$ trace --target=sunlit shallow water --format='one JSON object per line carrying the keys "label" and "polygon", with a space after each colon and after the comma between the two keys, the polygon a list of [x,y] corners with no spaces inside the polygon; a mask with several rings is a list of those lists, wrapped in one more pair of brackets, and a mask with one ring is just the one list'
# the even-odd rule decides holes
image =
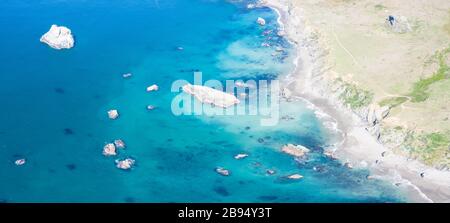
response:
{"label": "sunlit shallow water", "polygon": [[[174,116],[171,110],[171,100],[178,94],[170,91],[172,82],[179,79],[193,81],[193,71],[202,71],[204,79],[272,79],[286,74],[293,69],[292,60],[294,55],[288,42],[276,36],[276,14],[268,8],[246,9],[245,3],[231,3],[223,1],[174,0],[167,1],[1,1],[0,6],[0,23],[3,33],[0,37],[0,124],[0,200],[6,202],[390,202],[406,201],[401,192],[384,181],[366,180],[367,170],[350,170],[322,155],[323,148],[330,144],[331,133],[307,106],[301,102],[282,103],[281,116],[289,115],[293,120],[281,120],[277,126],[261,127],[258,116],[221,117],[195,116]],[[53,23],[68,26],[75,35],[76,43],[73,49],[60,51],[54,50],[38,41]],[[128,146],[116,158],[133,157],[137,164],[130,172],[115,168],[114,159],[101,156],[104,144],[118,138],[123,139]],[[302,144],[313,150],[307,161],[298,161],[278,151],[284,143]],[[118,109],[121,115],[118,120],[108,120],[106,111],[113,108]],[[298,172],[305,177],[298,181],[287,181],[281,177]],[[216,166],[225,167],[231,171],[231,176],[225,177],[214,172]],[[155,83],[161,87],[158,92],[145,93],[146,87]],[[256,17],[264,17],[268,23],[265,27],[257,26]],[[23,166],[14,166],[14,160],[25,157],[28,162]],[[239,153],[249,153],[249,158],[239,160],[232,158]],[[276,46],[285,47],[285,52],[272,56]],[[134,77],[124,80],[121,75],[130,71]],[[267,175],[266,169],[276,170],[276,175]],[[154,105],[156,110],[146,111],[146,105]],[[269,42],[272,47],[261,47],[262,42]],[[262,35],[265,30],[274,30],[272,34]],[[184,50],[176,50],[180,45]]]}

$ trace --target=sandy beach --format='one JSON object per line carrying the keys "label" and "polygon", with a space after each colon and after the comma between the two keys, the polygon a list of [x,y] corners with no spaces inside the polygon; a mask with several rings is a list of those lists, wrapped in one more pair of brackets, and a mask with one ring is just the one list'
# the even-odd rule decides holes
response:
{"label": "sandy beach", "polygon": [[[363,109],[353,109],[343,104],[334,88],[340,88],[335,83],[336,78],[358,82],[365,71],[369,75],[373,71],[365,64],[377,64],[379,56],[358,58],[339,41],[338,35],[345,35],[345,31],[353,29],[357,30],[364,26],[364,22],[370,22],[365,16],[358,15],[359,11],[355,10],[350,19],[360,18],[362,24],[346,27],[339,32],[334,29],[328,29],[324,28],[327,21],[342,21],[342,17],[331,13],[325,13],[320,22],[311,20],[317,19],[320,10],[329,10],[324,2],[311,3],[311,1],[299,1],[267,0],[260,3],[275,9],[280,15],[281,25],[291,42],[296,45],[298,56],[296,63],[298,68],[286,79],[285,84],[297,97],[302,98],[312,103],[316,109],[334,118],[342,135],[342,140],[336,146],[336,156],[343,162],[349,162],[356,167],[369,168],[372,177],[386,179],[395,185],[404,188],[407,193],[410,202],[450,202],[450,170],[438,169],[389,148],[366,129],[370,127],[364,117]],[[402,122],[408,122],[408,112],[404,120],[398,119],[395,109],[382,124],[387,126],[395,120]],[[332,51],[335,46],[343,50],[348,61],[343,62],[337,61],[340,54]],[[379,42],[375,40],[370,47],[374,49],[383,47],[384,42]],[[404,68],[391,65],[390,72],[400,71]],[[391,4],[399,1],[381,1],[378,7],[384,7],[382,3]],[[335,10],[342,10],[339,1],[331,1],[338,5]],[[356,36],[353,47],[358,47],[359,40]],[[400,50],[395,60],[404,56]],[[330,38],[334,38],[336,45],[330,44]],[[375,89],[377,85],[368,85],[360,84]],[[356,78],[351,72],[359,72]],[[404,78],[405,82],[411,82],[408,78]],[[381,97],[376,92],[374,98]],[[369,82],[374,80],[371,78],[367,78]],[[434,37],[433,41],[440,42]],[[350,74],[341,74],[348,71]],[[350,68],[345,68],[346,63]]]}

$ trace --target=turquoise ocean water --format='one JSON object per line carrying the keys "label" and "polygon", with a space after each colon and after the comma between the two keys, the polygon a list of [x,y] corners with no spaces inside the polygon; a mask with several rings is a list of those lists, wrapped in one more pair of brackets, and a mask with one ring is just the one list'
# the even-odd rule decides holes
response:
{"label": "turquoise ocean water", "polygon": [[[284,104],[281,113],[295,118],[272,127],[260,127],[258,118],[253,116],[232,117],[174,116],[171,111],[171,101],[177,94],[170,91],[171,83],[178,79],[192,80],[194,71],[202,71],[204,79],[224,80],[228,78],[259,79],[272,79],[288,73],[293,68],[291,47],[287,41],[276,36],[276,14],[268,8],[246,9],[246,2],[195,0],[159,0],[139,1],[105,0],[88,1],[20,0],[5,0],[0,2],[0,98],[0,201],[7,202],[393,202],[406,201],[402,193],[385,182],[365,179],[367,170],[349,170],[340,164],[321,155],[324,147],[330,144],[330,134],[323,124],[305,104],[298,102]],[[48,30],[52,23],[69,27],[75,35],[75,47],[69,50],[56,51],[39,42],[40,36]],[[137,165],[130,171],[118,170],[113,163],[115,159],[102,156],[103,145],[118,138],[123,139],[128,146],[116,158],[133,157]],[[313,150],[307,161],[298,161],[278,151],[284,143],[302,144]],[[305,178],[295,182],[283,180],[282,176],[299,172]],[[122,116],[117,120],[108,120],[106,110],[117,108]],[[230,177],[219,176],[213,169],[218,166],[226,167],[232,173]],[[160,86],[159,92],[145,93],[146,87],[155,83]],[[245,159],[236,161],[232,156],[244,152],[251,155]],[[268,23],[265,27],[257,26],[256,17],[264,17]],[[23,166],[14,166],[14,160],[25,157],[28,162]],[[273,56],[276,46],[284,47],[286,51]],[[124,80],[121,75],[130,71],[134,77]],[[266,174],[267,169],[274,169],[277,174],[270,176]],[[146,111],[146,105],[156,105],[156,110]],[[272,47],[261,47],[262,42],[269,42]],[[274,32],[263,35],[268,29]],[[185,50],[176,50],[181,45]]]}

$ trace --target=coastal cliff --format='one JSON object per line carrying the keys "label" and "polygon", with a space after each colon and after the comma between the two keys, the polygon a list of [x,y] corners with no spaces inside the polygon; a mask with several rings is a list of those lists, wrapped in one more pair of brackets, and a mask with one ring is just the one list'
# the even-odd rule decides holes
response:
{"label": "coastal cliff", "polygon": [[[363,52],[364,58],[360,58],[349,50],[347,44],[367,47],[369,51],[375,52],[397,47],[399,51],[395,57],[402,56],[402,48],[397,46],[370,45],[360,44],[358,36],[345,38],[346,44],[339,36],[346,35],[347,31],[353,29],[368,37],[366,41],[375,41],[371,44],[385,44],[381,41],[388,36],[396,41],[404,41],[411,44],[413,37],[395,36],[400,34],[386,25],[384,18],[380,16],[380,25],[376,24],[373,29],[363,28],[372,25],[372,21],[363,17],[358,17],[358,13],[350,14],[357,6],[366,9],[368,4],[348,3],[352,5],[341,2],[267,0],[259,3],[273,8],[280,13],[281,29],[298,49],[299,59],[295,62],[299,65],[293,73],[296,81],[287,83],[288,87],[298,96],[306,99],[314,104],[320,109],[335,117],[342,132],[342,140],[336,152],[341,160],[349,160],[363,167],[369,167],[373,174],[388,178],[396,183],[401,181],[413,189],[412,196],[418,195],[412,200],[445,202],[450,200],[450,177],[449,166],[450,162],[448,132],[445,127],[436,129],[424,124],[424,129],[417,128],[419,121],[413,126],[409,125],[409,111],[406,112],[407,117],[402,117],[407,103],[414,102],[414,93],[397,94],[385,92],[394,87],[383,89],[384,85],[388,86],[393,76],[370,76],[374,72],[380,72],[375,68],[384,66],[378,59],[388,64],[385,71],[402,72],[403,66],[389,64],[386,58],[397,60],[389,55],[375,55],[371,61]],[[436,72],[448,72],[446,48],[438,51],[435,61],[439,64]],[[373,9],[383,8],[383,12],[373,12],[376,14],[391,13],[381,3]],[[345,29],[332,25],[328,25],[327,20],[336,20],[335,24],[346,24]],[[347,20],[361,21],[361,24],[348,24]],[[446,43],[439,39],[435,42],[446,47]],[[327,14],[323,10],[339,11]],[[433,48],[425,53],[431,54],[436,50]],[[405,82],[410,76],[405,76],[400,82]],[[409,88],[396,83],[397,88]],[[352,50],[365,51],[354,46]],[[414,122],[421,117],[413,117]],[[443,116],[448,109],[444,109],[442,113]],[[380,35],[380,40],[373,37]],[[407,21],[403,16],[401,21]],[[405,54],[411,53],[407,49]],[[412,85],[417,82],[411,80]],[[411,31],[419,29],[415,27]],[[420,76],[420,80],[426,79]],[[445,101],[440,103],[445,105]]]}

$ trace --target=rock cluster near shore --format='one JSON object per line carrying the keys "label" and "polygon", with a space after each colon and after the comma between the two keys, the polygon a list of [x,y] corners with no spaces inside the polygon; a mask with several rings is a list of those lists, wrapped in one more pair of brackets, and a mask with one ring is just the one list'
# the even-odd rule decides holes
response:
{"label": "rock cluster near shore", "polygon": [[45,43],[51,47],[58,50],[63,49],[69,49],[73,47],[75,42],[70,29],[64,26],[62,26],[52,25],[49,31],[43,35],[40,39],[41,42]]}
{"label": "rock cluster near shore", "polygon": [[239,104],[240,102],[234,95],[223,92],[209,87],[198,85],[194,85],[188,84],[181,87],[184,92],[194,96],[196,99],[203,103],[208,104],[212,104],[218,107],[225,108],[227,108],[236,104]]}

